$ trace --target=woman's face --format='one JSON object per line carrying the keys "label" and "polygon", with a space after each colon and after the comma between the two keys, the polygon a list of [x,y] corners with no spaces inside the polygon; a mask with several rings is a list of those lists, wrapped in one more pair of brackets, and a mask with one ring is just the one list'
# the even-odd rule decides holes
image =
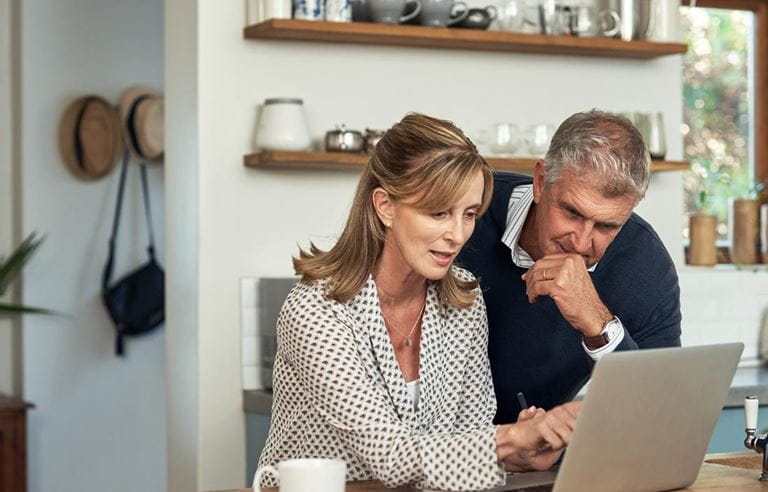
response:
{"label": "woman's face", "polygon": [[391,203],[386,208],[388,212],[380,216],[385,224],[390,223],[382,256],[387,257],[395,263],[388,267],[402,267],[405,274],[413,273],[431,280],[438,280],[445,276],[460,250],[474,230],[477,216],[481,206],[484,188],[483,174],[478,171],[466,193],[448,209],[435,212],[427,212],[414,206],[419,197],[415,197]]}

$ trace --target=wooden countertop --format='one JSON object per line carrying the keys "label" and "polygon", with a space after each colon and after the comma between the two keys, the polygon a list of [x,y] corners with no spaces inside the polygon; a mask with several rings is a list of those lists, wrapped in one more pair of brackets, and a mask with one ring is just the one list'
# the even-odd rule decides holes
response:
{"label": "wooden countertop", "polygon": [[[768,491],[768,482],[758,482],[761,466],[761,456],[753,452],[745,452],[743,453],[732,453],[714,454],[706,456],[698,477],[694,484],[685,490],[696,492],[751,492],[761,490]],[[397,491],[406,492],[418,490],[410,488],[387,489],[377,481],[348,482],[346,492],[393,492]],[[263,492],[279,492],[277,488],[263,488]],[[221,492],[250,492],[252,489],[241,489]]]}

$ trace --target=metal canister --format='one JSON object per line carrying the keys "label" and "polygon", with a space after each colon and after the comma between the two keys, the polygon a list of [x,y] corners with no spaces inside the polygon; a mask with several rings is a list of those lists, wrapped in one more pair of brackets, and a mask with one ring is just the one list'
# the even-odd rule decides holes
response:
{"label": "metal canister", "polygon": [[347,129],[345,125],[340,125],[334,130],[328,131],[325,136],[325,145],[326,151],[337,152],[363,152],[363,135],[358,131]]}
{"label": "metal canister", "polygon": [[365,130],[365,143],[364,148],[366,153],[371,153],[376,145],[382,138],[385,132],[382,130],[369,129],[367,127]]}

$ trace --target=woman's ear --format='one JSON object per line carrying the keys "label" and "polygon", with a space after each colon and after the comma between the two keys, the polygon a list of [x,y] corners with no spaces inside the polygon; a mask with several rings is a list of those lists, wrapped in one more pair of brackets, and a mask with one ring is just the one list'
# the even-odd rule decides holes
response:
{"label": "woman's ear", "polygon": [[391,227],[394,216],[394,201],[390,196],[388,192],[381,187],[378,187],[373,190],[371,198],[374,207],[378,217],[386,227]]}

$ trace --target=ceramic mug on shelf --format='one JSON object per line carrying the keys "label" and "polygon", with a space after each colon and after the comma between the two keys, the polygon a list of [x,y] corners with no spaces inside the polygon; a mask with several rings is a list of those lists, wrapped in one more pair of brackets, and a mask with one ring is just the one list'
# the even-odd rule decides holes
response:
{"label": "ceramic mug on shelf", "polygon": [[319,21],[325,20],[325,0],[293,0],[293,17],[297,19]]}
{"label": "ceramic mug on shelf", "polygon": [[[420,24],[433,27],[441,27],[452,26],[465,20],[469,13],[469,8],[466,3],[461,1],[447,0],[422,0],[422,10],[419,18]],[[458,13],[454,14],[454,10],[458,7],[461,9]]]}
{"label": "ceramic mug on shelf", "polygon": [[304,492],[308,491],[319,492],[345,492],[346,463],[340,460],[312,458],[305,459],[290,459],[278,463],[276,467],[266,466],[258,469],[254,475],[253,486],[254,492],[259,492],[261,476],[267,474],[273,475],[279,483],[279,492]]}
{"label": "ceramic mug on shelf", "polygon": [[332,22],[351,22],[353,17],[353,5],[351,0],[326,0],[325,9],[325,20]]}
{"label": "ceramic mug on shelf", "polygon": [[615,10],[609,9],[599,11],[593,6],[578,6],[572,7],[569,19],[570,27],[570,33],[575,36],[588,37],[602,36],[607,37],[612,37],[619,33],[621,27],[620,18],[618,14]]}
{"label": "ceramic mug on shelf", "polygon": [[290,19],[292,15],[292,5],[291,0],[249,0],[247,6],[247,15],[249,24],[254,24],[272,19]]}
{"label": "ceramic mug on shelf", "polygon": [[[370,17],[373,22],[390,24],[398,24],[406,22],[416,18],[421,13],[422,7],[421,0],[367,0],[369,13]],[[409,14],[403,15],[408,4],[415,4],[416,6]]]}

